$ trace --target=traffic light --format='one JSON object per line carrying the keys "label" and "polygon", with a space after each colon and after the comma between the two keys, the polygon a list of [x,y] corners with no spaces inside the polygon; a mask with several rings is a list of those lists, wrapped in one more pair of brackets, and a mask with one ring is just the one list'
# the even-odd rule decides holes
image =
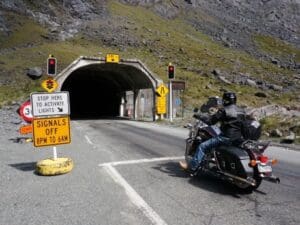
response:
{"label": "traffic light", "polygon": [[174,79],[175,77],[175,69],[173,65],[169,64],[168,67],[168,78],[170,79]]}
{"label": "traffic light", "polygon": [[57,59],[53,57],[49,57],[47,60],[47,75],[51,76],[55,76],[56,75],[57,63]]}

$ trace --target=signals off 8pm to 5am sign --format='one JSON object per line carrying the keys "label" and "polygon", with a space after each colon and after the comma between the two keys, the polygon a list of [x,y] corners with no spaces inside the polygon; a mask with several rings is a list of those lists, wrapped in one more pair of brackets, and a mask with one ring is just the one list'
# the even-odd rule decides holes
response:
{"label": "signals off 8pm to 5am sign", "polygon": [[64,117],[42,118],[35,118],[33,121],[33,128],[34,146],[37,147],[48,146],[53,145],[68,144],[71,142],[70,133],[70,120],[68,116]]}

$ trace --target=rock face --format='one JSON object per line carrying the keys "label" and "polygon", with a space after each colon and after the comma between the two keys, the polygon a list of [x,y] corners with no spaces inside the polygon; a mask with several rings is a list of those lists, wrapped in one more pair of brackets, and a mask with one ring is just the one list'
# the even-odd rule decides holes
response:
{"label": "rock face", "polygon": [[[299,47],[300,45],[299,33],[300,13],[300,0],[208,0],[184,0],[186,1],[178,0],[165,1],[157,0],[118,0],[122,3],[126,4],[143,6],[166,18],[173,18],[183,11],[187,16],[189,12],[194,12],[202,17],[187,17],[187,20],[197,28],[211,35],[214,39],[222,42],[229,47],[240,47],[238,48],[253,50],[254,46],[250,36],[254,33],[270,35],[294,44]],[[16,0],[1,0],[0,5],[0,10],[9,10],[32,16],[42,23],[55,24],[64,28],[79,30],[85,25],[85,22],[96,18],[108,19],[109,15],[107,8],[106,1],[80,0],[68,0],[58,1],[42,0],[38,1]],[[6,22],[1,20],[1,13],[0,16],[0,26],[4,31]]]}

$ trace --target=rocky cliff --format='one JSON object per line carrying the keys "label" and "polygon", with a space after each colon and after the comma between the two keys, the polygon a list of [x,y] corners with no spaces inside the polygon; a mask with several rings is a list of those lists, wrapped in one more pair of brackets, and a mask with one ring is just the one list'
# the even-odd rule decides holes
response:
{"label": "rocky cliff", "polygon": [[[257,50],[257,46],[253,39],[253,35],[265,35],[274,37],[294,45],[299,49],[300,47],[300,1],[298,0],[191,0],[144,0],[140,1],[136,0],[120,0],[121,3],[137,6],[141,6],[153,11],[164,18],[174,19],[180,17],[184,19],[198,30],[209,35],[215,40],[222,43],[226,46],[232,48],[238,48],[250,53],[258,57],[269,60],[281,66],[297,70],[299,72],[300,67],[298,55],[293,54],[280,58],[281,57],[274,58],[272,55],[264,54]],[[93,32],[98,33],[89,25],[94,21],[102,21],[103,25],[99,35],[104,39],[112,33],[118,31],[116,27],[118,23],[126,23],[126,19],[122,21],[114,21],[107,9],[107,1],[93,0],[58,0],[54,1],[46,0],[35,1],[25,0],[2,0],[0,3],[0,30],[8,35],[10,31],[10,25],[3,15],[4,12],[11,11],[25,15],[33,18],[41,24],[49,28],[50,32],[58,38],[63,40],[71,37],[80,32]],[[129,42],[140,42],[132,37],[128,37]],[[121,42],[116,35],[114,42]]]}

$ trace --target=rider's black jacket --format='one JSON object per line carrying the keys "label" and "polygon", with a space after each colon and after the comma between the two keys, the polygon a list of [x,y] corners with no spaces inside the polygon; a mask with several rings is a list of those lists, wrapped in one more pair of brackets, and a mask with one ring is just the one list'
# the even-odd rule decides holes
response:
{"label": "rider's black jacket", "polygon": [[245,110],[233,104],[232,105],[226,106],[225,107],[220,109],[214,114],[210,116],[208,116],[198,115],[197,117],[209,125],[213,125],[218,122],[222,123],[220,128],[223,136],[230,138],[231,141],[234,141],[242,139],[242,122],[241,122],[245,116]]}

